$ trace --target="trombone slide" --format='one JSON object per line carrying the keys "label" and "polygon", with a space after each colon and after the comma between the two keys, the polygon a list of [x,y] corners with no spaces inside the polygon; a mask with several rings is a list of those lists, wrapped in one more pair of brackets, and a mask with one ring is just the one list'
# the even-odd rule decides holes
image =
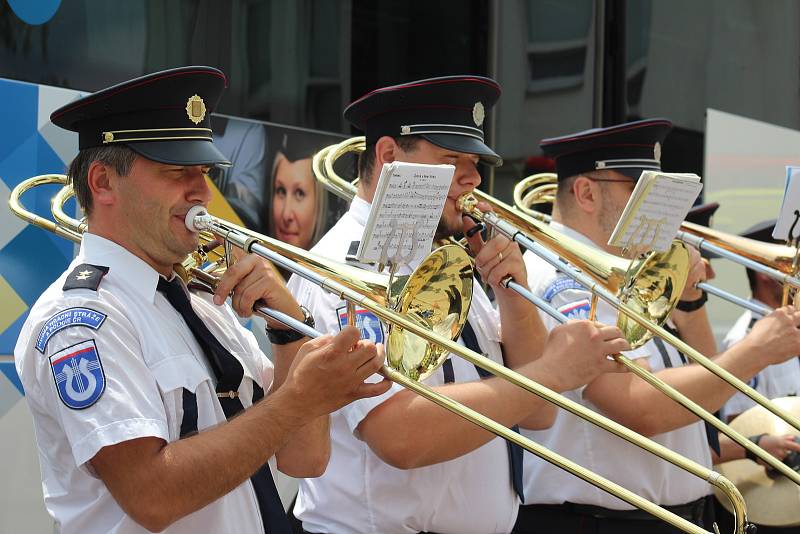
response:
{"label": "trombone slide", "polygon": [[[563,260],[554,252],[524,235],[521,230],[514,225],[500,218],[493,212],[479,213],[482,220],[510,239],[521,245],[566,274],[611,305],[619,312],[627,315],[647,329],[657,334],[695,362],[701,365],[741,391],[748,393],[745,389],[738,388],[737,381],[754,395],[747,395],[754,399],[763,396],[739,380],[733,375],[701,355],[677,337],[665,331],[643,316],[631,310],[603,287],[587,275]],[[725,435],[800,486],[800,475],[796,472],[715,417],[709,412],[666,384],[651,373],[646,372],[625,357],[617,358],[633,372],[709,423]],[[760,403],[787,422],[797,419],[787,413],[788,419],[781,415],[782,410],[765,399]]]}
{"label": "trombone slide", "polygon": [[[437,343],[474,364],[523,388],[532,393],[596,424],[709,482],[728,495],[732,505],[739,513],[735,514],[738,532],[744,532],[747,525],[743,500],[736,487],[715,472],[679,455],[657,443],[632,433],[628,429],[581,406],[483,356],[468,350],[449,339],[440,336],[387,308],[327,277],[322,276],[292,260],[283,257],[262,245],[254,238],[233,230],[206,213],[203,207],[195,207],[186,214],[186,226],[193,231],[211,231],[245,250],[259,255],[302,277],[351,302],[355,302],[374,313],[382,320],[390,324],[398,325],[431,343]],[[543,459],[640,509],[644,510],[686,532],[703,533],[707,531],[561,456],[469,408],[443,395],[389,367],[383,366],[381,373],[388,378],[467,420],[499,436],[520,446]],[[298,321],[289,317],[285,324],[291,327]]]}

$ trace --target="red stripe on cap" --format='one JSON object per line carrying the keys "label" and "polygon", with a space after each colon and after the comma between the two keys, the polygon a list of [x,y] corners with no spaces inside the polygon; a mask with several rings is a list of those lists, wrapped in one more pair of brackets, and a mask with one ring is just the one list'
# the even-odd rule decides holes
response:
{"label": "red stripe on cap", "polygon": [[[589,149],[583,148],[573,150],[568,152],[564,152],[552,157],[557,159],[561,157],[577,153],[593,151],[608,148],[632,147],[641,148],[649,148],[654,149],[655,143],[651,143],[649,144],[613,144],[605,145],[593,146]],[[642,159],[640,158],[623,158],[626,159]],[[610,158],[613,159],[620,159],[618,158]]]}
{"label": "red stripe on cap", "polygon": [[460,106],[436,105],[428,105],[426,106],[399,107],[386,110],[364,117],[363,120],[366,121],[375,117],[394,112],[424,109],[452,109],[471,112],[473,108]]}
{"label": "red stripe on cap", "polygon": [[350,106],[351,106],[365,99],[374,94],[375,94],[409,88],[449,83],[457,83],[466,81],[480,83],[496,89],[499,93],[501,90],[498,84],[480,78],[468,77],[460,77],[452,79],[443,79],[415,82],[376,89],[364,95],[351,103]]}
{"label": "red stripe on cap", "polygon": [[548,146],[553,144],[577,140],[589,139],[594,137],[607,135],[612,133],[623,132],[636,129],[650,127],[656,125],[662,125],[669,126],[673,125],[669,121],[659,120],[655,120],[643,124],[625,125],[621,125],[618,127],[613,127],[605,128],[600,131],[591,134],[579,135],[568,137],[560,137],[549,140],[543,140],[540,144],[540,146]]}
{"label": "red stripe on cap", "polygon": [[203,70],[193,70],[176,73],[165,74],[144,80],[133,85],[123,87],[105,94],[100,97],[93,99],[89,96],[70,107],[65,107],[58,113],[52,115],[51,120],[59,117],[66,113],[74,110],[89,104],[94,103],[123,92],[164,79],[179,76],[195,74],[209,74],[223,78],[225,89],[228,85],[228,81],[226,76],[222,73]]}

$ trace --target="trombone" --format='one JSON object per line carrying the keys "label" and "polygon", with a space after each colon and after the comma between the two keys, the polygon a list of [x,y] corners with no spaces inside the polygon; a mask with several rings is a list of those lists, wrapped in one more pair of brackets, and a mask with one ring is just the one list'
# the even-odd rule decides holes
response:
{"label": "trombone", "polygon": [[[800,278],[796,277],[798,249],[790,246],[766,243],[723,232],[690,222],[684,221],[676,236],[680,240],[698,249],[735,262],[747,268],[766,275],[784,285],[784,305],[786,305],[789,287],[800,288]],[[531,207],[538,204],[553,204],[558,186],[556,174],[550,173],[540,173],[525,178],[516,185],[513,192],[515,208],[528,215],[544,222],[549,222],[551,216],[535,210]],[[753,302],[720,289],[706,282],[699,282],[696,287],[716,296],[760,315],[766,315],[774,311],[771,307]]]}
{"label": "trombone", "polygon": [[[509,369],[456,343],[451,339],[458,336],[463,321],[444,320],[450,338],[436,333],[437,325],[425,324],[422,320],[429,314],[415,313],[414,306],[426,306],[425,302],[413,302],[420,292],[412,287],[424,286],[434,292],[424,295],[435,297],[440,293],[453,293],[435,288],[435,282],[449,277],[440,269],[439,259],[429,263],[427,258],[404,285],[413,288],[401,299],[392,298],[391,294],[402,284],[397,280],[392,283],[374,284],[348,279],[348,275],[359,275],[373,280],[380,275],[320,258],[296,248],[209,215],[203,207],[194,207],[186,217],[186,226],[195,231],[207,231],[224,238],[226,242],[262,256],[340,296],[371,311],[390,326],[387,352],[402,347],[405,335],[423,339],[431,350],[455,354],[597,425],[703,479],[717,488],[729,498],[734,511],[736,532],[750,532],[742,495],[729,481],[715,472],[619,425]],[[407,375],[407,370],[384,365],[381,371],[385,376],[444,408],[503,438],[516,444],[551,463],[640,509],[644,510],[686,532],[699,534],[708,532],[671,512],[588,470],[486,417],[442,395]],[[28,179],[15,187],[9,200],[9,206],[16,215],[31,223],[78,242],[84,229],[82,222],[68,216],[63,210],[63,202],[73,194],[64,175],[46,175]],[[66,185],[53,199],[52,207],[55,223],[25,210],[20,201],[21,194],[33,187],[48,183]],[[458,269],[455,274],[471,286],[472,272],[471,260],[460,247],[451,246]],[[431,373],[442,362],[431,360],[425,362]],[[291,327],[295,325],[290,318],[278,319]],[[400,343],[392,342],[391,335],[399,337]],[[433,307],[430,312],[436,317],[441,317]],[[193,275],[199,270],[188,264]],[[399,303],[403,313],[394,310]],[[420,345],[413,341],[409,344],[416,348]],[[445,280],[447,285],[452,285],[453,280]],[[363,294],[353,287],[364,289]],[[414,278],[422,270],[421,277]]]}
{"label": "trombone", "polygon": [[[668,262],[635,263],[589,247],[516,210],[478,190],[461,196],[457,204],[463,213],[487,224],[540,257],[591,291],[595,298],[600,297],[620,312],[618,325],[632,345],[640,346],[653,334],[658,335],[695,361],[797,428],[796,419],[682,341],[659,326],[656,321],[665,321],[682,290],[688,266],[685,248],[683,258],[685,263],[681,265],[674,245]],[[612,356],[633,373],[711,425],[799,486],[800,474],[721,421],[711,413],[651,373],[642,368],[623,355],[617,354]],[[357,187],[334,172],[334,164],[337,158],[349,152],[364,151],[364,137],[355,137],[323,150],[324,162],[313,160],[312,169],[324,169],[324,174],[316,177],[331,191],[347,200],[352,200]],[[557,320],[562,321],[562,314],[512,281],[508,286],[530,300]],[[483,213],[476,207],[479,199],[493,206],[494,212]],[[534,235],[547,246],[534,241],[527,235]],[[582,271],[572,265],[580,265]]]}
{"label": "trombone", "polygon": [[[723,369],[675,336],[659,328],[645,317],[637,317],[621,306],[609,301],[599,290],[598,295],[620,311],[628,315],[637,322],[672,345],[692,360],[718,376],[759,404],[800,431],[800,419],[775,404],[727,371]],[[553,233],[542,221],[543,217],[537,211],[535,216],[529,216],[493,199],[496,211],[501,211],[504,217],[518,224],[514,228],[517,232],[519,228],[532,229],[532,233],[541,232],[546,229]],[[542,187],[540,198],[548,194],[551,200],[558,186],[552,182],[553,174],[537,176]],[[518,185],[515,189],[515,201],[528,205],[536,199],[535,190],[528,193],[527,203],[521,193],[525,188]],[[704,250],[716,253],[722,248],[707,242]],[[777,245],[755,243],[765,246],[764,250],[772,250],[767,247],[777,247],[781,249],[790,249],[794,254],[794,249]],[[742,443],[730,433],[724,432],[732,439],[746,448],[750,443]],[[782,279],[786,279],[787,283],[794,284],[793,278],[781,273]],[[694,228],[698,226],[690,223],[683,223],[681,228]],[[714,231],[715,239],[722,239],[726,234]],[[710,421],[719,430],[725,432],[717,424],[719,420]],[[480,198],[485,194],[476,191],[476,195]],[[741,237],[741,242],[752,241]],[[773,270],[768,267],[760,266],[768,271]],[[765,457],[760,458],[771,466]],[[788,474],[780,468],[781,473]],[[729,251],[725,250],[726,254],[731,255]],[[735,248],[732,244],[727,248]],[[794,476],[791,480],[798,481]],[[530,188],[530,180],[527,187]],[[555,245],[557,251],[559,246]],[[549,180],[549,184],[544,183]]]}

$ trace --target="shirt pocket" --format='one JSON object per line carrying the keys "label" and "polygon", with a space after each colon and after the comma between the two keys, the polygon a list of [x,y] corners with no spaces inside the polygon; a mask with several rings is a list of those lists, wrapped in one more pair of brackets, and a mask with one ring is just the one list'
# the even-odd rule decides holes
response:
{"label": "shirt pocket", "polygon": [[181,354],[163,359],[150,368],[154,376],[159,388],[163,400],[169,430],[170,442],[179,439],[181,423],[183,418],[183,393],[184,389],[196,394],[203,383],[209,383],[204,387],[213,389],[210,376],[204,366],[191,354]]}

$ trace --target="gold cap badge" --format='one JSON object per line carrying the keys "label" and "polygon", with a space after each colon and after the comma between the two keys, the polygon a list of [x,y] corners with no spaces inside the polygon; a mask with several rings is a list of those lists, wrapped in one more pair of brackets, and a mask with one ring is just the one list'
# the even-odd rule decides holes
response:
{"label": "gold cap badge", "polygon": [[484,120],[485,116],[485,112],[483,104],[480,101],[475,103],[473,109],[472,114],[474,122],[476,126],[480,127]]}
{"label": "gold cap badge", "polygon": [[201,97],[196,94],[188,99],[186,106],[187,115],[194,124],[199,124],[204,119],[206,112],[206,107]]}
{"label": "gold cap badge", "polygon": [[654,146],[654,159],[660,163],[661,153],[661,144],[657,141]]}

